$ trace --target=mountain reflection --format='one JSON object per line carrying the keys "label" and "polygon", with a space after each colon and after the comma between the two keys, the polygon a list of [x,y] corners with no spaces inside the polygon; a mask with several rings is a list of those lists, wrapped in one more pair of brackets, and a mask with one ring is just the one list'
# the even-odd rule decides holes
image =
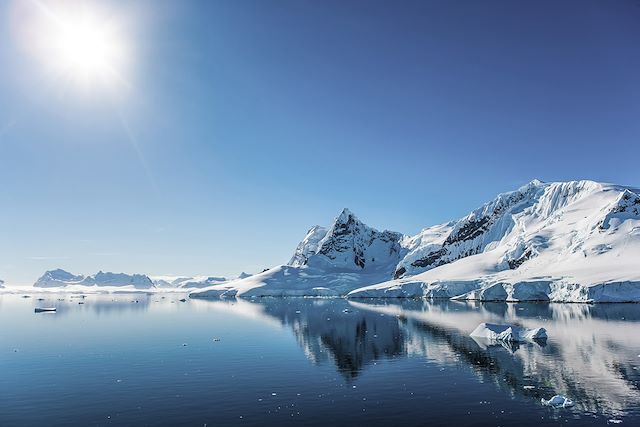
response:
{"label": "mountain reflection", "polygon": [[363,367],[379,359],[396,357],[406,353],[404,345],[406,339],[399,323],[393,318],[373,312],[353,309],[345,300],[289,299],[259,299],[259,304],[264,306],[264,313],[278,319],[285,325],[291,328],[308,358],[315,363],[321,363],[331,360],[336,364],[338,371],[348,378],[355,378],[362,371]]}
{"label": "mountain reflection", "polygon": [[[292,330],[308,358],[315,363],[334,363],[347,380],[355,379],[368,366],[379,360],[403,357],[422,357],[435,364],[465,366],[482,382],[492,384],[513,396],[536,401],[559,393],[571,396],[579,410],[596,414],[625,415],[625,408],[640,405],[640,374],[638,367],[640,348],[640,306],[631,304],[607,305],[517,304],[488,304],[445,301],[441,302],[405,301],[358,301],[287,298],[263,298],[244,303],[253,306],[260,306],[263,315],[275,319]],[[530,328],[544,326],[549,334],[548,342],[506,345],[478,342],[468,335],[481,322],[518,324]]]}

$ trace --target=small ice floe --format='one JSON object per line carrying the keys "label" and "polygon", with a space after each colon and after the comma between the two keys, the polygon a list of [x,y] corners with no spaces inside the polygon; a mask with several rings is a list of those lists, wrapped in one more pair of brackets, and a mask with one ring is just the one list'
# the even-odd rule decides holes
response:
{"label": "small ice floe", "polygon": [[470,335],[471,337],[502,342],[523,342],[537,340],[546,340],[547,336],[545,328],[537,328],[531,329],[513,325],[505,325],[486,323],[481,323]]}
{"label": "small ice floe", "polygon": [[622,420],[618,419],[610,419],[606,422],[609,423],[614,424],[618,424],[622,423]]}
{"label": "small ice floe", "polygon": [[550,400],[541,399],[541,403],[544,405],[559,408],[559,407],[566,408],[574,406],[573,401],[566,397],[561,395],[554,395]]}
{"label": "small ice floe", "polygon": [[537,388],[534,386],[530,385],[527,385],[523,386],[523,389],[527,390],[531,390]]}
{"label": "small ice floe", "polygon": [[34,310],[35,313],[50,312],[56,312],[57,310],[57,308],[53,307],[36,307]]}

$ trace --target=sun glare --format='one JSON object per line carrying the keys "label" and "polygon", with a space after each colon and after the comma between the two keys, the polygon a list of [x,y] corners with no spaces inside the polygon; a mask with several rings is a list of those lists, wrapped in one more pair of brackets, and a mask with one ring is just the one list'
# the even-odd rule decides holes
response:
{"label": "sun glare", "polygon": [[73,73],[85,78],[110,73],[117,62],[117,48],[114,37],[101,27],[85,18],[76,22],[65,23],[60,30],[55,39],[55,49],[59,55],[57,59],[61,61],[61,66]]}
{"label": "sun glare", "polygon": [[86,84],[126,84],[126,63],[129,55],[123,29],[119,25],[113,14],[99,8],[97,2],[61,1],[40,1],[26,2],[32,6],[27,10],[22,12],[20,29],[25,34],[29,49],[46,68],[50,69],[54,77]]}

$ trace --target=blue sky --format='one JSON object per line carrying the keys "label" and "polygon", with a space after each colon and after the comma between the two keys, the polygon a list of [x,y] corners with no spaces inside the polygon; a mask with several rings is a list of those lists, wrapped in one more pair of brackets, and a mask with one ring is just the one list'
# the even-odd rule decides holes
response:
{"label": "blue sky", "polygon": [[636,1],[603,2],[417,1],[228,1],[188,1],[101,2],[96,10],[116,18],[129,55],[122,87],[86,87],[68,76],[55,77],[25,48],[22,33],[29,24],[12,1],[0,4],[0,278],[15,284],[31,284],[44,270],[59,267],[87,275],[100,269],[151,274],[236,274],[285,262],[310,225],[328,223],[345,206],[372,226],[409,233],[462,215],[501,192],[514,189],[534,178],[551,180],[592,179],[638,186],[640,119],[640,4]]}

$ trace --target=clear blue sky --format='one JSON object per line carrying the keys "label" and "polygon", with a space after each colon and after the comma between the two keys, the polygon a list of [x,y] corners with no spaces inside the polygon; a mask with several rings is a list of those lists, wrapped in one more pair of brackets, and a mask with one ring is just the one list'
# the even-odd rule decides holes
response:
{"label": "clear blue sky", "polygon": [[291,0],[102,2],[102,3],[102,9],[118,17],[130,57],[125,76],[127,89],[82,88],[66,76],[55,78],[22,45],[20,33],[27,25],[13,0],[0,3],[0,278],[15,284],[32,283],[44,270],[59,267],[87,274],[102,270],[161,274],[236,274],[285,262],[310,225],[328,223],[345,206],[370,225],[413,234],[426,226],[461,216],[500,192],[511,190],[535,177],[544,180],[592,179],[639,186],[640,130],[640,1],[417,1]]}

